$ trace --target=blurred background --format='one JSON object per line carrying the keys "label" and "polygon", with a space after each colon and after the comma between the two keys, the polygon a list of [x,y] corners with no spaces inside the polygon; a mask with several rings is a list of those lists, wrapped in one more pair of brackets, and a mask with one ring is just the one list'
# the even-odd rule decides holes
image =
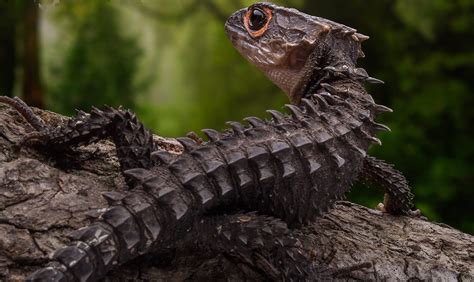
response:
{"label": "blurred background", "polygon": [[[226,17],[239,8],[249,5],[253,1],[207,0],[142,0],[76,1],[68,0],[16,1],[0,0],[0,95],[21,96],[28,104],[70,115],[77,109],[89,110],[92,105],[123,105],[134,110],[146,126],[162,136],[177,136],[204,128],[222,129],[226,120],[238,120],[249,115],[264,117],[264,109],[279,108],[286,102],[286,96],[254,68],[240,57],[228,41],[223,29]],[[367,58],[360,62],[371,75],[385,81],[385,85],[370,86],[369,90],[377,102],[390,106],[395,112],[380,119],[392,128],[392,133],[379,135],[385,146],[372,149],[372,154],[394,164],[408,177],[416,196],[416,204],[430,219],[443,222],[474,235],[474,131],[470,128],[474,122],[474,0],[284,0],[275,2],[343,23],[371,36],[364,46]],[[373,207],[382,199],[381,193],[361,187],[350,193],[350,200]]]}

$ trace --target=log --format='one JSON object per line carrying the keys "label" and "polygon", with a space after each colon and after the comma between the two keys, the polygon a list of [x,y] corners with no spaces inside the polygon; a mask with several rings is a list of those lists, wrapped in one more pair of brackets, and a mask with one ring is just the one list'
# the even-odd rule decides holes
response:
{"label": "log", "polygon": [[[127,189],[120,171],[113,143],[105,140],[89,146],[78,148],[74,154],[54,157],[31,148],[18,149],[16,145],[24,135],[34,130],[14,110],[0,105],[0,280],[21,280],[29,273],[48,262],[51,252],[70,242],[68,235],[74,230],[91,223],[107,205],[101,194],[106,191]],[[393,216],[349,202],[338,202],[334,209],[308,226],[295,231],[303,243],[302,248],[311,249],[319,259],[323,258],[331,269],[348,269],[361,264],[366,267],[339,273],[338,280],[405,280],[474,281],[474,237],[463,233],[444,224],[432,222],[422,218]],[[110,281],[135,279],[140,280],[179,281],[188,280],[261,280],[265,279],[255,266],[242,263],[223,253],[209,253],[191,249],[170,251],[146,255],[117,268],[105,279]],[[49,124],[58,124],[67,118],[56,114],[34,109]],[[180,151],[177,143],[172,140],[156,137],[166,150]],[[254,220],[258,215],[250,214],[247,220]]]}

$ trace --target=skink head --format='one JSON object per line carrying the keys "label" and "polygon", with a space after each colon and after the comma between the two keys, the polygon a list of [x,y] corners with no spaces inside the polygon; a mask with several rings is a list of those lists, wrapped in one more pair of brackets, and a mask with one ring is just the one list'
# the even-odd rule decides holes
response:
{"label": "skink head", "polygon": [[[360,41],[356,35],[355,30],[340,24],[324,19],[305,14],[295,9],[280,7],[270,3],[257,3],[247,8],[237,11],[228,19],[225,26],[227,34],[235,48],[248,60],[258,68],[288,95],[291,101],[297,105],[303,95],[303,89],[315,70],[324,68],[327,63],[336,63],[337,59],[333,62],[329,62],[331,56],[343,56],[346,48],[349,54],[344,58],[349,60],[352,65],[358,57],[350,50],[360,50]],[[336,52],[331,52],[331,48],[338,44],[334,44],[336,31],[338,35],[342,33],[346,34],[342,40],[350,41],[344,49]]]}

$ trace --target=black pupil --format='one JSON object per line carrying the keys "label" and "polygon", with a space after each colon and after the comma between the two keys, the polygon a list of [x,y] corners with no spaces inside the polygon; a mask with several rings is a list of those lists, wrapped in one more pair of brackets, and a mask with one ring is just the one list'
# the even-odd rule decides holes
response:
{"label": "black pupil", "polygon": [[256,8],[252,10],[251,15],[249,21],[249,25],[250,29],[257,31],[261,29],[266,23],[266,16],[264,12],[260,9]]}

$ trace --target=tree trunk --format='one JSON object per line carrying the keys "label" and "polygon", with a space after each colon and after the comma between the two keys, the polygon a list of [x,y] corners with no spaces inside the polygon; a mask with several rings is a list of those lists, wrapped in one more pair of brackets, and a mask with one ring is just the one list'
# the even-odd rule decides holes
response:
{"label": "tree trunk", "polygon": [[16,12],[15,3],[8,1],[1,1],[0,4],[0,95],[12,96],[15,78],[16,57],[15,34],[16,36],[15,29],[16,20],[15,13]]}
{"label": "tree trunk", "polygon": [[39,50],[39,14],[37,1],[25,1],[24,6],[24,10],[22,15],[23,19],[23,78],[22,89],[24,101],[29,105],[41,108],[43,108],[44,104],[42,87],[40,79]]}
{"label": "tree trunk", "polygon": [[[27,148],[15,150],[14,145],[28,132],[34,130],[14,111],[0,105],[0,280],[18,280],[48,261],[48,254],[69,242],[68,233],[91,222],[107,204],[100,194],[105,191],[126,189],[120,173],[112,142],[106,141],[77,149],[77,155],[71,159],[63,158],[59,160]],[[330,268],[341,268],[368,263],[372,266],[341,274],[338,278],[342,280],[352,279],[373,280],[407,280],[411,279],[445,281],[459,280],[474,281],[474,237],[442,224],[434,223],[418,218],[392,216],[347,202],[339,202],[332,211],[301,231],[298,236],[304,237],[304,247],[314,249],[315,256],[327,258]],[[106,278],[111,281],[135,279],[161,281],[204,280],[261,280],[265,279],[252,265],[241,263],[224,254],[210,255],[189,249],[142,257],[118,268]],[[53,113],[37,110],[44,120],[53,125],[64,118]],[[68,170],[61,169],[60,161],[67,161]]]}

